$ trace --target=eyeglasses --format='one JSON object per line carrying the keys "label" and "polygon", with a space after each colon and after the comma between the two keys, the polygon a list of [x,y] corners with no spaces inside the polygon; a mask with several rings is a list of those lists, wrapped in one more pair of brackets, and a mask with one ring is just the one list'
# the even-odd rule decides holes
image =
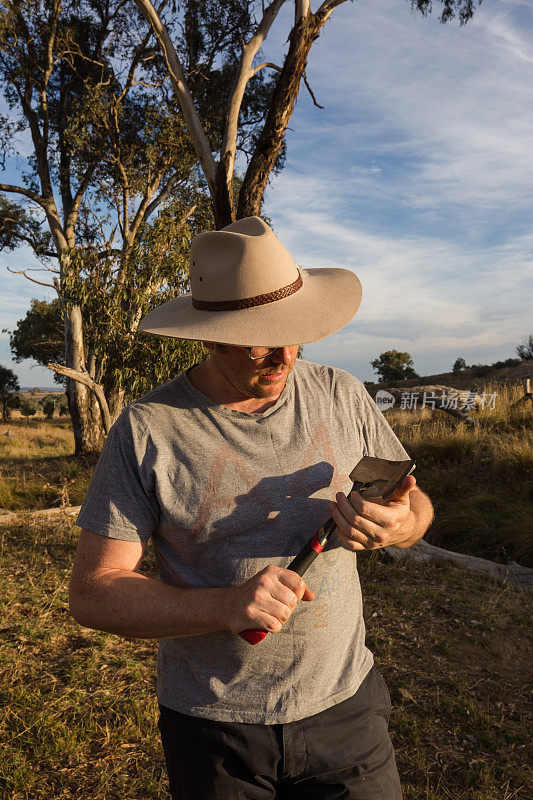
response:
{"label": "eyeglasses", "polygon": [[257,346],[240,346],[247,351],[250,359],[253,360],[258,360],[264,358],[273,353],[277,350],[282,348],[278,347],[272,348]]}

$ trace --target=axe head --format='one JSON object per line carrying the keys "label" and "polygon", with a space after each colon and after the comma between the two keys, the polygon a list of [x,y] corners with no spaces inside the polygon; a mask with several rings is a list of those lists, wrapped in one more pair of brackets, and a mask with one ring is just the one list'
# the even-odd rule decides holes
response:
{"label": "axe head", "polygon": [[412,459],[396,461],[374,457],[364,456],[353,469],[349,476],[354,484],[353,489],[368,499],[381,497],[384,501],[391,495],[404,479],[415,467],[415,463]]}

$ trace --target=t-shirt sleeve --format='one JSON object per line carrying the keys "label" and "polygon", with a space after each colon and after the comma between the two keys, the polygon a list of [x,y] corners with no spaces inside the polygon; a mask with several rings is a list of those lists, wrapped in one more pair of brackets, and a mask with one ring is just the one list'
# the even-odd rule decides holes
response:
{"label": "t-shirt sleeve", "polygon": [[136,542],[146,542],[151,536],[159,520],[159,506],[153,484],[153,471],[145,439],[134,430],[131,418],[126,409],[109,432],[95,470],[88,490],[75,524],[90,531],[112,538]]}

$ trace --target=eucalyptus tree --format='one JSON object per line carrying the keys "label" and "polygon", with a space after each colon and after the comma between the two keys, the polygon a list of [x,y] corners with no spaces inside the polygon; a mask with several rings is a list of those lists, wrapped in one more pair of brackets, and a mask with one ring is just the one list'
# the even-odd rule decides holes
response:
{"label": "eucalyptus tree", "polygon": [[[175,95],[180,105],[190,138],[210,190],[217,228],[224,227],[236,218],[260,214],[267,181],[284,156],[285,136],[302,81],[310,91],[314,104],[318,105],[306,78],[306,65],[311,48],[335,9],[347,0],[319,0],[316,10],[312,12],[310,0],[294,0],[294,21],[286,29],[287,49],[279,65],[264,59],[267,37],[286,0],[272,0],[268,3],[251,0],[230,0],[222,4],[214,0],[185,0],[171,4],[161,3],[157,10],[151,0],[132,0],[148,20],[158,41]],[[248,164],[237,197],[233,196],[236,154],[242,147],[242,128],[247,125],[250,100],[257,92],[259,84],[268,93],[268,102],[263,107],[253,134],[248,137]],[[232,79],[214,130],[211,119],[205,115],[201,91],[222,72],[231,73]],[[442,7],[440,19],[444,23],[456,17],[464,24],[473,16],[475,7],[482,0],[440,0]],[[432,0],[412,0],[410,5],[424,15],[431,11]],[[263,72],[268,76],[262,85],[258,79]]]}
{"label": "eucalyptus tree", "polygon": [[193,150],[183,132],[183,122],[177,104],[162,99],[165,80],[146,81],[144,67],[155,55],[148,44],[152,34],[140,15],[123,0],[73,2],[68,0],[0,0],[0,80],[10,114],[4,116],[1,137],[1,166],[8,168],[19,138],[32,150],[18,184],[0,183],[0,247],[8,250],[28,243],[42,263],[46,278],[21,270],[32,282],[56,289],[64,317],[64,358],[49,364],[55,372],[67,378],[67,393],[77,452],[99,450],[105,433],[121,409],[125,394],[150,385],[148,378],[134,375],[135,365],[153,379],[198,355],[198,347],[161,342],[160,346],[135,341],[140,316],[154,303],[187,285],[187,267],[184,255],[188,238],[198,225],[209,226]]}

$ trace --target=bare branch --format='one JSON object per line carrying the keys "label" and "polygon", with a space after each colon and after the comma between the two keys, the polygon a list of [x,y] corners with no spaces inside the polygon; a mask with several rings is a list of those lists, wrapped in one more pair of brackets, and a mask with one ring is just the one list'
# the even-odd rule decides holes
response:
{"label": "bare branch", "polygon": [[65,226],[67,237],[71,231],[74,231],[76,225],[79,208],[97,165],[96,161],[87,168],[81,180],[76,193],[72,201],[72,205],[68,213]]}
{"label": "bare branch", "polygon": [[154,56],[151,56],[146,59],[141,59],[142,54],[151,38],[152,32],[148,30],[148,32],[137,49],[131,63],[126,81],[123,90],[116,100],[120,104],[134,83],[135,72],[141,60],[145,61]]}
{"label": "bare branch", "polygon": [[8,266],[7,269],[8,271],[14,274],[23,274],[25,278],[34,283],[43,286],[50,288],[57,288],[52,284],[45,283],[37,280],[31,277],[26,274],[27,270],[14,270]]}
{"label": "bare branch", "polygon": [[320,17],[322,22],[325,22],[330,16],[334,9],[346,1],[347,0],[324,0],[324,1],[317,11],[315,15],[316,17]]}
{"label": "bare branch", "polygon": [[221,162],[224,166],[227,185],[231,186],[235,159],[239,116],[243,98],[248,83],[254,73],[252,66],[253,60],[264,41],[279,11],[286,0],[273,0],[264,12],[263,16],[254,34],[247,44],[243,43],[241,58],[227,105],[223,140],[221,150]]}
{"label": "bare branch", "polygon": [[275,64],[271,62],[263,62],[252,70],[252,76],[254,75],[262,69],[265,68],[271,68],[276,70],[280,72],[282,71],[282,68]]}
{"label": "bare branch", "polygon": [[135,0],[136,5],[150,24],[160,44],[167,66],[175,93],[177,97],[197,156],[200,162],[211,191],[215,193],[216,183],[216,165],[206,136],[192,98],[180,60],[171,40],[167,30],[150,0]]}
{"label": "bare branch", "polygon": [[33,191],[26,188],[2,183],[0,186],[0,191],[5,192],[17,193],[25,196],[32,200],[46,210],[49,208],[49,204],[43,196]]}
{"label": "bare branch", "polygon": [[314,95],[308,82],[305,73],[303,76],[304,83],[310,94],[312,99],[315,106],[321,109],[324,109],[324,106],[321,106],[316,100]]}
{"label": "bare branch", "polygon": [[170,177],[158,196],[154,198],[150,204],[145,208],[144,219],[147,220],[157,207],[168,198],[173,188],[179,177],[178,173],[176,173]]}
{"label": "bare branch", "polygon": [[308,15],[310,11],[310,0],[295,0],[295,26],[304,17]]}
{"label": "bare branch", "polygon": [[103,386],[92,379],[87,371],[78,371],[56,363],[47,363],[47,367],[56,373],[76,381],[87,387],[93,392],[97,399],[100,407],[105,434],[109,433],[112,423],[109,408],[105,395]]}

